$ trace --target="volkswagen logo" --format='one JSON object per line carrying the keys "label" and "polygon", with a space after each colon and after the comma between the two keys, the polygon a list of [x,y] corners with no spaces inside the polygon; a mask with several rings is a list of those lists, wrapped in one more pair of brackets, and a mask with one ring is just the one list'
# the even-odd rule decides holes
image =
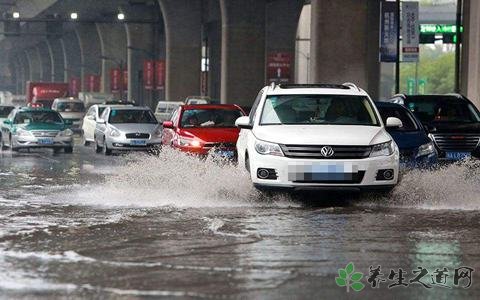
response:
{"label": "volkswagen logo", "polygon": [[323,157],[328,158],[333,156],[334,155],[334,151],[332,147],[328,146],[325,146],[321,148],[320,152]]}

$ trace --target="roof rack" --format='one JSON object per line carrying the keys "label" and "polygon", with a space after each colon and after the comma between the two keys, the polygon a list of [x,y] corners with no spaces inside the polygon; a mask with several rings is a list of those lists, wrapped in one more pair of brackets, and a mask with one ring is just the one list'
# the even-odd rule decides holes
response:
{"label": "roof rack", "polygon": [[355,84],[350,82],[347,82],[343,83],[343,86],[346,86],[350,88],[355,89],[359,91],[361,90],[357,87],[357,85]]}
{"label": "roof rack", "polygon": [[283,89],[303,88],[321,88],[340,89],[349,89],[350,87],[344,85],[334,84],[280,84],[279,87]]}

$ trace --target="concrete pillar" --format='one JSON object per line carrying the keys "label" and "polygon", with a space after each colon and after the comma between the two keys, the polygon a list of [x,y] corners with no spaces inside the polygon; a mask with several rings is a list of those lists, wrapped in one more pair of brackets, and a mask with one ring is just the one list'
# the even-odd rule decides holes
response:
{"label": "concrete pillar", "polygon": [[41,66],[42,66],[41,70],[42,72],[40,77],[41,81],[49,82],[52,78],[52,61],[50,53],[48,46],[46,42],[40,42],[36,47],[40,60]]}
{"label": "concrete pillar", "polygon": [[62,38],[62,43],[64,54],[64,58],[65,80],[68,82],[72,78],[81,78],[82,67],[81,56],[81,52],[79,42],[75,32],[67,32]]}
{"label": "concrete pillar", "polygon": [[461,67],[460,81],[461,93],[474,102],[477,107],[480,107],[480,28],[480,20],[478,16],[480,12],[480,2],[475,0],[464,0],[463,14],[464,30],[462,40]]}
{"label": "concrete pillar", "polygon": [[265,0],[246,0],[242,1],[234,0],[220,0],[220,4],[222,16],[222,53],[221,98],[222,103],[235,103],[246,106],[251,106],[258,91],[265,85]]}
{"label": "concrete pillar", "polygon": [[125,68],[127,59],[127,43],[125,26],[122,24],[96,24],[96,26],[100,40],[101,51],[100,55],[102,63],[101,68],[101,92],[106,93],[111,93],[110,84],[110,70],[113,68]]}
{"label": "concrete pillar", "polygon": [[17,56],[14,56],[12,62],[13,68],[12,72],[14,72],[15,76],[14,84],[15,86],[15,91],[11,91],[14,92],[16,94],[21,94],[23,93],[22,86],[22,81],[24,80],[21,63],[20,62]]}
{"label": "concrete pillar", "polygon": [[[285,53],[289,54],[291,58],[290,69],[290,83],[294,82],[295,64],[296,35],[298,26],[299,18],[304,4],[304,0],[277,0],[268,2],[266,12],[266,49],[267,55],[270,53]],[[266,82],[268,83],[268,78],[266,78]]]}
{"label": "concrete pillar", "polygon": [[159,0],[165,26],[166,44],[166,100],[173,101],[183,101],[188,95],[200,95],[201,49],[201,0]]}
{"label": "concrete pillar", "polygon": [[29,69],[29,75],[28,77],[30,81],[41,81],[42,67],[37,49],[36,51],[36,48],[30,48],[25,50],[25,53],[27,58]]}
{"label": "concrete pillar", "polygon": [[312,81],[316,83],[335,83],[352,82],[365,89],[374,98],[378,97],[380,66],[378,60],[380,0],[312,0],[311,45],[311,67]]}
{"label": "concrete pillar", "polygon": [[100,40],[96,26],[93,24],[83,24],[75,27],[75,31],[76,37],[77,37],[80,49],[81,71],[81,91],[86,91],[85,76],[88,74],[99,75],[101,70],[101,59],[99,54],[101,53]]}
{"label": "concrete pillar", "polygon": [[19,51],[17,54],[17,59],[20,70],[20,79],[19,77],[20,83],[19,88],[20,94],[25,94],[26,92],[26,81],[30,81],[30,73],[28,60],[25,51]]}
{"label": "concrete pillar", "polygon": [[54,82],[65,82],[68,80],[65,76],[65,69],[66,71],[65,62],[65,56],[63,42],[59,39],[51,40],[46,41],[51,58],[52,65],[51,68],[52,72],[52,76],[51,81]]}

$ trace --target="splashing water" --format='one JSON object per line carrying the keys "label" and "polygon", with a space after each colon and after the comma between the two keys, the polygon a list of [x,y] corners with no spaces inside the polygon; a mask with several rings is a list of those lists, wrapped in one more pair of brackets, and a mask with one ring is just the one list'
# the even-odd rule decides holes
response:
{"label": "splashing water", "polygon": [[480,161],[474,159],[470,159],[456,163],[443,166],[436,169],[430,170],[413,169],[405,172],[399,184],[392,193],[386,203],[389,206],[393,206],[412,207],[426,209],[441,209],[476,210],[480,209]]}
{"label": "splashing water", "polygon": [[110,206],[164,206],[187,207],[224,207],[247,206],[290,206],[295,205],[286,196],[275,197],[275,201],[258,201],[263,198],[253,187],[247,172],[243,169],[217,157],[209,156],[205,160],[168,148],[162,150],[158,156],[135,154],[126,157],[127,162],[115,169],[115,174],[107,175],[106,182],[101,185],[95,185],[76,191],[68,191],[77,194],[73,198],[75,203],[96,204]]}

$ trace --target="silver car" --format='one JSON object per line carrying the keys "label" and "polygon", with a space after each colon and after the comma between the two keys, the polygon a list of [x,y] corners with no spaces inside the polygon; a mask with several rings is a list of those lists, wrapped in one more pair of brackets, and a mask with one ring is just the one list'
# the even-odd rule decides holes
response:
{"label": "silver car", "polygon": [[161,138],[162,132],[161,127],[150,108],[146,107],[139,107],[125,106],[123,107],[107,107],[98,120],[96,126],[94,136],[95,149],[97,153],[103,152],[105,155],[109,155],[115,150],[120,151],[147,150],[153,147],[161,144]]}

